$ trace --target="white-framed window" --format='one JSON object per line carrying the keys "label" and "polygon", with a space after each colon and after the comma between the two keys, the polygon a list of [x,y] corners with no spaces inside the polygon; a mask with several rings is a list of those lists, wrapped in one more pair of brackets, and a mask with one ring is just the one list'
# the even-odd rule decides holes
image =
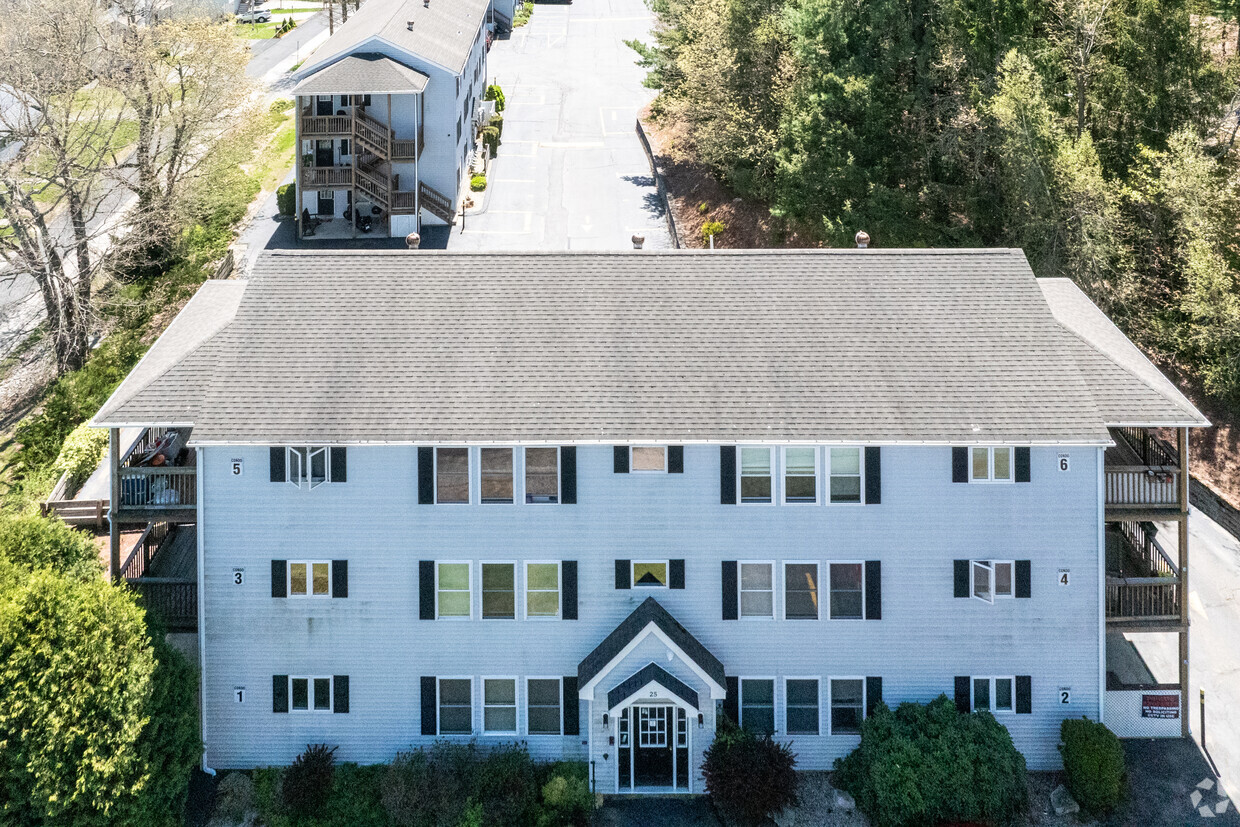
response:
{"label": "white-framed window", "polygon": [[832,504],[862,504],[863,479],[864,473],[863,448],[854,446],[834,446],[827,449],[829,489],[828,502]]}
{"label": "white-framed window", "polygon": [[819,616],[819,564],[815,562],[784,562],[784,618],[791,620],[817,620]]}
{"label": "white-framed window", "polygon": [[331,598],[331,561],[288,561],[288,584],[287,593],[290,598],[303,597]]}
{"label": "white-framed window", "polygon": [[482,681],[483,693],[483,730],[484,734],[517,735],[517,701],[515,677],[483,677]]}
{"label": "white-framed window", "polygon": [[817,494],[818,465],[820,452],[818,448],[810,446],[790,446],[783,449],[783,503],[788,504],[817,504]]}
{"label": "white-framed window", "polygon": [[290,676],[290,704],[289,708],[291,712],[331,712],[333,699],[332,684],[332,676]]}
{"label": "white-framed window", "polygon": [[864,619],[864,563],[857,561],[831,562],[829,566],[829,617],[834,620],[855,620]]}
{"label": "white-framed window", "polygon": [[561,608],[560,593],[560,562],[527,562],[525,566],[526,580],[526,607],[525,614],[527,619],[553,619],[559,617]]}
{"label": "white-framed window", "polygon": [[516,619],[516,564],[511,562],[481,562],[481,606],[482,619]]}
{"label": "white-framed window", "polygon": [[288,482],[300,488],[312,489],[330,482],[330,449],[325,446],[290,446],[286,449],[286,478]]}
{"label": "white-framed window", "polygon": [[865,716],[865,679],[861,677],[842,677],[829,680],[830,734],[855,734],[860,732],[860,725]]}
{"label": "white-framed window", "polygon": [[644,473],[667,472],[666,446],[631,446],[630,451],[630,471],[634,473]]}
{"label": "white-framed window", "polygon": [[470,619],[472,603],[471,596],[471,563],[462,561],[436,562],[436,614],[439,619],[451,618]]}
{"label": "white-framed window", "polygon": [[1014,561],[972,560],[970,564],[971,578],[971,596],[988,603],[993,603],[996,598],[1014,598]]}
{"label": "white-framed window", "polygon": [[442,677],[437,680],[438,735],[473,735],[473,696],[472,691],[473,679],[469,677]]}
{"label": "white-framed window", "polygon": [[468,448],[440,447],[435,449],[435,480],[436,504],[468,504],[470,500],[470,465]]}
{"label": "white-framed window", "polygon": [[667,560],[658,561],[632,561],[631,582],[633,588],[666,588],[668,584],[668,574],[669,564]]}
{"label": "white-framed window", "polygon": [[1009,483],[1014,481],[1013,466],[1013,449],[1009,447],[979,447],[970,448],[970,481],[975,482],[986,482]]}
{"label": "white-framed window", "polygon": [[527,694],[526,713],[527,735],[560,735],[562,731],[561,682],[560,677],[546,678],[531,677],[527,679]]}
{"label": "white-framed window", "polygon": [[1014,676],[1002,676],[998,677],[973,677],[973,710],[987,709],[993,713],[1006,712],[1014,712]]}
{"label": "white-framed window", "polygon": [[741,678],[739,706],[741,719],[740,726],[758,734],[775,733],[774,689],[775,679],[766,677]]}
{"label": "white-framed window", "polygon": [[513,449],[501,447],[482,447],[480,451],[480,498],[482,504],[508,504],[514,502],[514,474]]}
{"label": "white-framed window", "polygon": [[525,469],[525,503],[559,503],[559,447],[552,447],[529,447],[524,449]]}
{"label": "white-framed window", "polygon": [[739,562],[739,579],[740,618],[770,619],[774,618],[774,565],[770,562]]}
{"label": "white-framed window", "polygon": [[790,677],[785,679],[785,732],[790,735],[803,734],[818,735],[820,731],[819,692],[819,681],[818,677],[796,678]]}
{"label": "white-framed window", "polygon": [[740,471],[738,479],[739,491],[739,500],[741,504],[773,504],[773,487],[774,449],[766,447],[739,447]]}
{"label": "white-framed window", "polygon": [[669,712],[674,708],[666,706],[639,706],[639,710],[637,731],[638,737],[638,746],[648,748],[661,748],[668,746],[668,734]]}

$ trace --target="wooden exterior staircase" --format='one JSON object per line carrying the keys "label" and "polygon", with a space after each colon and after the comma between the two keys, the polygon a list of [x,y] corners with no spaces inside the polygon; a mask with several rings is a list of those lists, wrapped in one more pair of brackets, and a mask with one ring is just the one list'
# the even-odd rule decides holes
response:
{"label": "wooden exterior staircase", "polygon": [[455,215],[451,199],[432,187],[419,180],[418,187],[419,200],[422,207],[449,224],[454,223]]}

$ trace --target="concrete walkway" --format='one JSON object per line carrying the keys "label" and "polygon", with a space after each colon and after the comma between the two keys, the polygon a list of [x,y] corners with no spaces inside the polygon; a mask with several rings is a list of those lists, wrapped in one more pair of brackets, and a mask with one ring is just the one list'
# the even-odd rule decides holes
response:
{"label": "concrete walkway", "polygon": [[608,796],[603,807],[596,811],[592,824],[596,827],[718,827],[721,823],[715,816],[706,796],[686,797],[630,797]]}
{"label": "concrete walkway", "polygon": [[454,228],[447,245],[449,250],[630,250],[632,234],[645,235],[647,248],[670,246],[670,239],[649,164],[635,131],[636,115],[655,94],[641,85],[645,72],[635,65],[636,54],[623,43],[627,39],[648,40],[652,19],[642,0],[578,0],[570,4],[537,3],[529,24],[494,44],[487,59],[490,81],[501,85],[507,100],[501,146],[490,173],[490,187],[483,214],[470,213]]}

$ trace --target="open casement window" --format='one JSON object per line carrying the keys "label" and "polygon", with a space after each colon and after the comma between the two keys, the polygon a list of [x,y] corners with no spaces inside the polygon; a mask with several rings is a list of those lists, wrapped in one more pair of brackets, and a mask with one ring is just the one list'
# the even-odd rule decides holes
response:
{"label": "open casement window", "polygon": [[469,735],[473,732],[472,711],[472,678],[439,678],[438,683],[438,731],[440,735]]}
{"label": "open casement window", "polygon": [[497,503],[501,504],[514,502],[514,469],[512,448],[485,448],[480,448],[481,502],[485,504]]}
{"label": "open casement window", "polygon": [[774,588],[773,565],[769,563],[751,563],[741,562],[739,568],[740,618],[761,618],[768,619],[774,617]]}
{"label": "open casement window", "polygon": [[537,563],[531,562],[526,564],[526,617],[530,619],[541,618],[556,618],[560,616],[560,563]]}
{"label": "open casement window", "polygon": [[649,472],[663,472],[667,471],[666,448],[662,446],[635,446],[631,448],[630,471],[634,473]]}
{"label": "open casement window", "polygon": [[632,588],[666,588],[668,584],[668,561],[632,561]]}
{"label": "open casement window", "polygon": [[517,725],[516,679],[512,678],[483,678],[483,733],[494,734],[517,735]]}
{"label": "open casement window", "polygon": [[525,503],[559,503],[559,449],[555,447],[533,447],[525,449]]}
{"label": "open casement window", "polygon": [[471,585],[470,581],[471,565],[467,562],[439,562],[436,566],[436,597],[438,618],[460,618],[467,619],[471,617]]}
{"label": "open casement window", "polygon": [[817,563],[785,563],[785,590],[784,615],[786,619],[805,619],[816,620],[819,616],[819,568]]}
{"label": "open casement window", "polygon": [[287,593],[290,598],[299,597],[331,597],[331,561],[289,561],[288,566],[288,588]]}
{"label": "open casement window", "polygon": [[862,502],[862,449],[858,447],[833,447],[828,450],[829,502],[835,504],[858,504]]}
{"label": "open casement window", "polygon": [[1013,482],[1013,449],[1009,447],[972,447],[970,458],[970,477],[972,482]]}
{"label": "open casement window", "polygon": [[774,699],[774,679],[754,679],[742,678],[740,682],[740,725],[759,735],[775,732]]}
{"label": "open casement window", "polygon": [[817,504],[817,493],[818,449],[814,447],[797,446],[784,448],[784,502],[790,504]]}
{"label": "open casement window", "polygon": [[290,680],[290,710],[294,712],[332,712],[332,680],[331,676],[317,677],[310,677],[292,676]]}
{"label": "open casement window", "polygon": [[527,727],[529,735],[561,735],[561,682],[559,678],[530,678],[527,682]]}
{"label": "open casement window", "polygon": [[973,677],[973,710],[988,710],[994,713],[1001,712],[1014,712],[1014,689],[1015,679],[1012,675],[1004,677]]}
{"label": "open casement window", "polygon": [[331,452],[327,447],[318,446],[316,447],[286,447],[287,481],[297,487],[312,489],[331,480],[330,468]]}
{"label": "open casement window", "polygon": [[482,619],[515,619],[516,576],[514,563],[481,563]]}
{"label": "open casement window", "polygon": [[764,447],[743,447],[739,449],[740,455],[740,473],[739,477],[740,499],[741,504],[760,504],[772,502],[772,481],[773,449]]}
{"label": "open casement window", "polygon": [[860,562],[853,563],[829,563],[830,600],[830,619],[864,619],[864,564]]}
{"label": "open casement window", "polygon": [[435,487],[437,503],[469,503],[470,498],[469,471],[469,448],[435,448],[435,468],[436,472]]}
{"label": "open casement window", "polygon": [[995,598],[1012,598],[1014,594],[1014,561],[976,561],[971,561],[972,582],[971,593],[973,597],[992,604]]}
{"label": "open casement window", "polygon": [[865,712],[865,680],[861,678],[842,678],[830,680],[831,734],[858,734]]}
{"label": "open casement window", "polygon": [[815,679],[798,679],[788,678],[786,682],[786,733],[790,735],[799,734],[819,735],[819,681]]}

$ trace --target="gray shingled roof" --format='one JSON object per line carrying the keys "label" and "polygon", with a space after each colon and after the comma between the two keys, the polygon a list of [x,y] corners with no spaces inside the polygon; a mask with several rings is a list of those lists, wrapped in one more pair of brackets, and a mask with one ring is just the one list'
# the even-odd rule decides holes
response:
{"label": "gray shingled roof", "polygon": [[1037,281],[1056,320],[1071,334],[1068,349],[1108,425],[1208,426],[1209,422],[1192,404],[1069,278],[1045,278]]}
{"label": "gray shingled roof", "polygon": [[720,686],[727,685],[722,662],[694,637],[653,597],[648,597],[591,652],[580,663],[578,669],[578,685],[583,688],[595,677],[645,629],[652,623],[661,631],[688,657]]}
{"label": "gray shingled roof", "polygon": [[389,57],[372,53],[358,53],[345,57],[309,75],[294,88],[292,94],[297,95],[413,94],[423,92],[429,80],[428,76]]}
{"label": "gray shingled roof", "polygon": [[465,254],[424,251],[301,251],[265,253],[260,259],[234,319],[196,359],[186,360],[165,382],[109,402],[96,420],[101,424],[164,421],[192,416],[195,443],[306,444],[537,442],[782,442],[1107,444],[1106,417],[1078,368],[1079,341],[1058,324],[1020,250],[869,250]]}
{"label": "gray shingled roof", "polygon": [[197,407],[213,375],[218,348],[214,338],[234,317],[248,283],[242,280],[205,282],[95,416],[95,422],[116,425],[191,424],[198,414]]}
{"label": "gray shingled roof", "polygon": [[368,0],[316,50],[310,59],[297,75],[299,81],[361,47],[366,51],[375,51],[374,47],[366,48],[366,44],[376,38],[402,51],[429,61],[457,74],[462,72],[489,5],[489,0],[433,0],[427,5],[421,0]]}
{"label": "gray shingled roof", "polygon": [[699,708],[699,697],[697,692],[653,662],[642,668],[608,692],[607,701],[609,709],[613,709],[652,681],[657,683],[695,708]]}

